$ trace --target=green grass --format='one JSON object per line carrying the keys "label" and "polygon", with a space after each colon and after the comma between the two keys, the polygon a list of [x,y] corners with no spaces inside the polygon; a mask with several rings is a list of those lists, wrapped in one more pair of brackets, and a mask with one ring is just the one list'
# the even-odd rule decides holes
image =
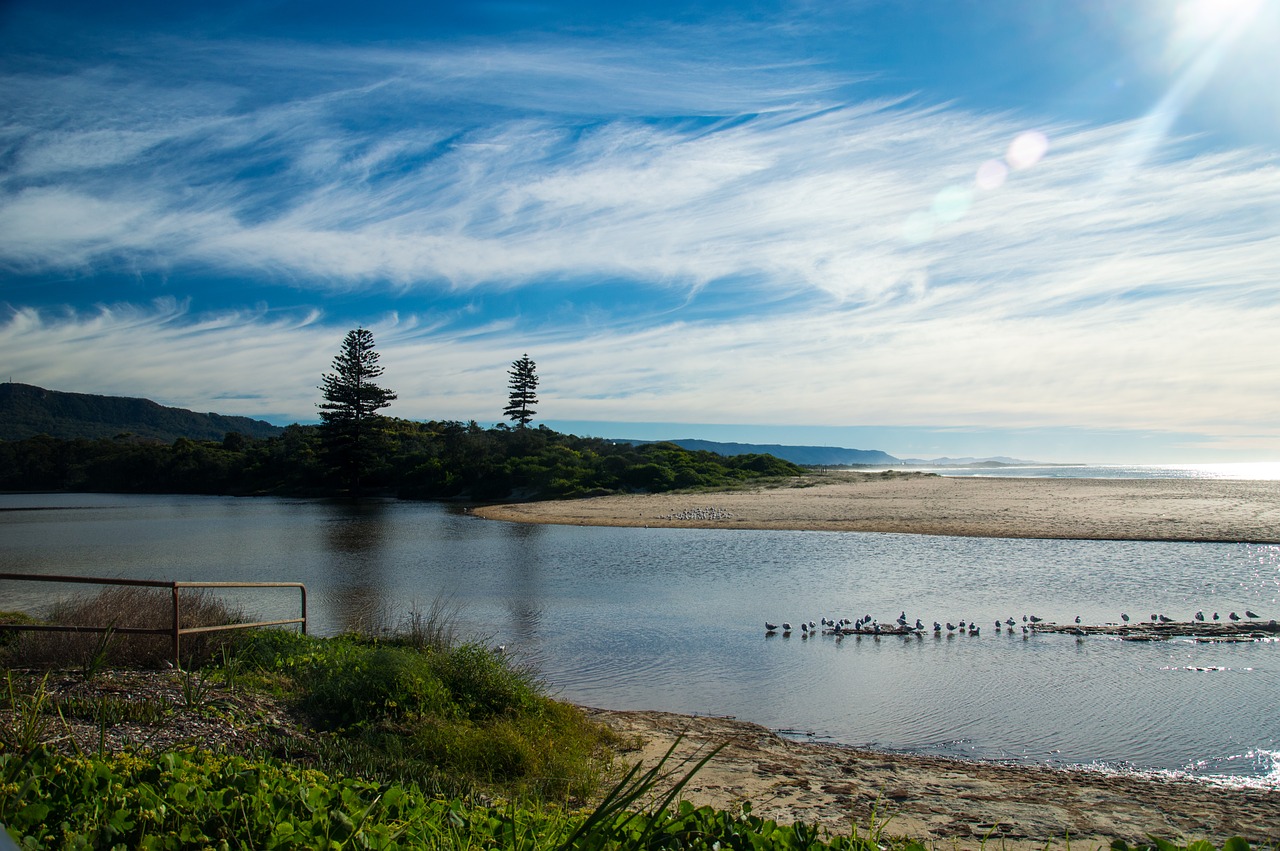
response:
{"label": "green grass", "polygon": [[[507,657],[471,641],[451,646],[428,645],[423,648],[348,635],[322,640],[273,631],[246,636],[239,646],[247,671],[257,673],[259,687],[273,688],[293,702],[323,735],[315,751],[315,764],[372,780],[429,783],[455,793],[471,788],[497,789],[506,796],[544,800],[581,800],[594,792],[609,769],[610,749],[617,739],[605,727],[589,722],[579,709],[550,699],[533,673],[512,664]],[[241,673],[242,681],[252,681],[256,673]]]}

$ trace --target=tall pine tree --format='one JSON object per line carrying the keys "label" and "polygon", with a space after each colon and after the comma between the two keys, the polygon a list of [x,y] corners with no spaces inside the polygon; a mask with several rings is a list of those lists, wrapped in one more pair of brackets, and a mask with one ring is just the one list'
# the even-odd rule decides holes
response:
{"label": "tall pine tree", "polygon": [[526,353],[519,359],[513,362],[509,373],[509,402],[503,414],[517,424],[518,429],[526,427],[537,411],[532,407],[538,403],[535,391],[539,382],[536,372],[536,365]]}
{"label": "tall pine tree", "polygon": [[325,402],[317,404],[320,409],[322,447],[352,493],[359,495],[362,477],[373,459],[382,418],[377,412],[397,398],[397,394],[374,383],[383,372],[370,330],[359,328],[349,332],[332,364],[333,372],[324,374],[320,386]]}

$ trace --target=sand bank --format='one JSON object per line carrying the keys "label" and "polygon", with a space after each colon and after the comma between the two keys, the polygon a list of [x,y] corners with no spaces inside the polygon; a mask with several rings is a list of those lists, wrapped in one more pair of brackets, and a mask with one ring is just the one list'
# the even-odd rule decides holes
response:
{"label": "sand bank", "polygon": [[627,756],[653,766],[680,735],[684,737],[676,756],[686,756],[722,743],[728,743],[687,785],[682,797],[694,804],[734,810],[749,800],[754,814],[782,822],[817,822],[835,832],[865,834],[873,820],[884,824],[887,835],[906,835],[943,849],[990,848],[1011,851],[1066,847],[1063,839],[1069,835],[1071,849],[1106,848],[1113,837],[1143,843],[1150,837],[1223,840],[1237,834],[1257,843],[1280,836],[1280,791],[1223,789],[1206,783],[915,756],[869,751],[829,744],[803,743],[785,739],[758,725],[730,719],[686,716],[660,712],[619,712],[588,710],[591,715],[644,743]]}
{"label": "sand bank", "polygon": [[1280,481],[1200,480],[1037,479],[863,474],[824,474],[796,480],[789,486],[709,493],[608,496],[579,500],[559,500],[490,506],[474,509],[482,517],[522,522],[586,525],[889,532],[986,537],[1280,543]]}

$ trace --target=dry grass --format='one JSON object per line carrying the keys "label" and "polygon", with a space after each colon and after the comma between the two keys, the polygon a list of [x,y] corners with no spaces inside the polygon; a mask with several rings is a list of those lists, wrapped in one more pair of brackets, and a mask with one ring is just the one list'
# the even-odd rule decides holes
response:
{"label": "dry grass", "polygon": [[[172,662],[172,644],[169,635],[128,635],[117,633],[83,633],[21,632],[3,648],[3,661],[10,667],[45,669],[80,669],[89,677],[105,666],[157,668]],[[168,591],[129,587],[109,587],[91,597],[66,599],[53,605],[42,619],[44,623],[92,627],[167,629],[172,628],[172,595]],[[182,628],[232,623],[243,619],[240,612],[229,607],[219,598],[202,590],[186,590],[181,597],[181,624]],[[230,632],[183,636],[181,643],[181,658],[184,666],[198,665],[212,657],[229,638]]]}

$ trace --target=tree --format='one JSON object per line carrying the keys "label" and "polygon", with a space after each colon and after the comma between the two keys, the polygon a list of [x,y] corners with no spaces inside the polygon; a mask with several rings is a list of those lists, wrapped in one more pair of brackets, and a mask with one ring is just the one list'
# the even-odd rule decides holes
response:
{"label": "tree", "polygon": [[358,494],[362,475],[371,460],[373,443],[379,435],[382,418],[377,412],[397,398],[397,394],[374,383],[383,372],[371,332],[361,327],[349,332],[332,364],[333,372],[324,374],[319,387],[326,401],[319,404],[321,421],[322,446],[340,471],[351,489]]}
{"label": "tree", "polygon": [[503,414],[517,424],[520,429],[526,427],[536,412],[532,406],[538,402],[535,392],[539,382],[536,372],[536,364],[525,354],[514,362],[509,373],[509,402]]}

